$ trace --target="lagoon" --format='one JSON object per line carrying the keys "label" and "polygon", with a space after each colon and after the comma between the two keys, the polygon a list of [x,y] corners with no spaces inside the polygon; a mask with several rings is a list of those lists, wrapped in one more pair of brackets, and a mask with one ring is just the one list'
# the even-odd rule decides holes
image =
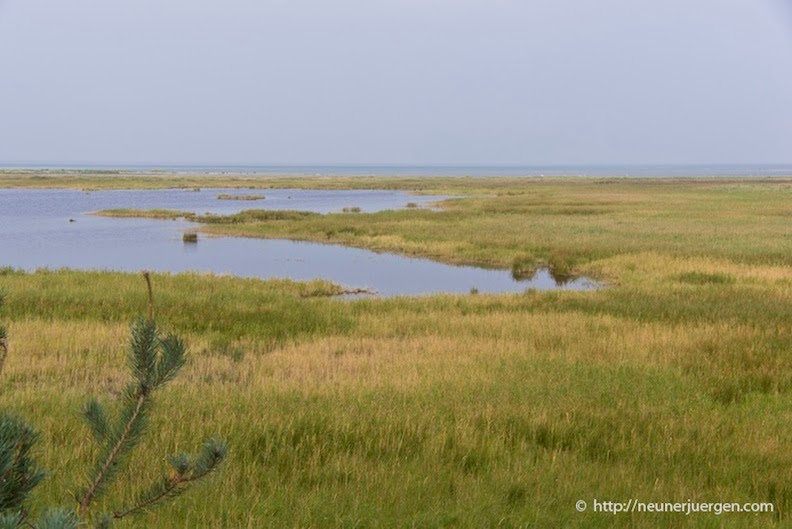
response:
{"label": "lagoon", "polygon": [[[474,289],[481,293],[520,292],[529,289],[545,290],[558,289],[581,290],[596,288],[598,284],[585,278],[559,283],[545,270],[539,270],[532,278],[517,280],[507,271],[451,265],[434,261],[335,245],[282,240],[200,236],[198,243],[183,243],[183,233],[197,225],[184,221],[98,217],[90,213],[106,209],[171,209],[197,213],[230,214],[247,209],[299,210],[321,213],[341,212],[345,208],[361,208],[362,213],[404,208],[410,202],[426,208],[445,197],[409,194],[395,191],[367,190],[228,189],[204,188],[198,191],[180,189],[83,191],[58,189],[0,189],[0,265],[27,270],[67,268],[90,270],[181,272],[191,271],[259,278],[324,279],[353,290],[364,289],[381,296],[416,295],[439,293],[467,293]],[[259,200],[219,200],[218,195],[254,195],[266,197]]]}

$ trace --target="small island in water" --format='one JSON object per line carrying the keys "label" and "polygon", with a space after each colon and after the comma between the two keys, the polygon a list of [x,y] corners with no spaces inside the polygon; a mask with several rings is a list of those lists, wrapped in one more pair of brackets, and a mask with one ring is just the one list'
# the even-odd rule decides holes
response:
{"label": "small island in water", "polygon": [[266,197],[263,195],[256,194],[250,195],[221,194],[220,194],[217,197],[217,199],[222,200],[242,200],[249,201],[264,200]]}

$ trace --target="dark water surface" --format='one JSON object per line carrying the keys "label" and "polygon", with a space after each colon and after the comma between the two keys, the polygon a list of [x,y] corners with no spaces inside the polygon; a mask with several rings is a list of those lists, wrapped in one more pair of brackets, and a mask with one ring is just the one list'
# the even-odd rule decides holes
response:
{"label": "dark water surface", "polygon": [[[424,294],[441,292],[466,293],[474,288],[483,293],[518,292],[528,289],[592,289],[598,285],[586,279],[577,279],[560,285],[545,271],[540,271],[530,280],[515,281],[507,271],[448,265],[438,262],[333,245],[277,240],[225,237],[201,237],[197,244],[182,243],[182,232],[196,225],[182,221],[107,218],[88,215],[93,211],[116,208],[171,209],[203,213],[230,214],[246,209],[289,209],[324,213],[341,211],[345,207],[360,207],[365,212],[404,208],[410,201],[424,206],[443,197],[410,195],[402,192],[357,190],[346,191],[269,189],[265,190],[205,189],[199,192],[180,190],[116,190],[104,191],[0,189],[0,265],[28,270],[65,268],[128,271],[151,270],[165,272],[193,271],[261,278],[284,277],[298,280],[325,279],[349,288],[367,288],[383,296]],[[264,194],[267,199],[258,201],[217,200],[217,194]]]}

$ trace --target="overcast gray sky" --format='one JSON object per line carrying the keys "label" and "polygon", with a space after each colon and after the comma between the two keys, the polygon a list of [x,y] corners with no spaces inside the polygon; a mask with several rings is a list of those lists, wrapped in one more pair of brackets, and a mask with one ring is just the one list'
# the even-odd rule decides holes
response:
{"label": "overcast gray sky", "polygon": [[31,0],[0,0],[0,162],[137,164],[465,164],[792,163],[792,0]]}

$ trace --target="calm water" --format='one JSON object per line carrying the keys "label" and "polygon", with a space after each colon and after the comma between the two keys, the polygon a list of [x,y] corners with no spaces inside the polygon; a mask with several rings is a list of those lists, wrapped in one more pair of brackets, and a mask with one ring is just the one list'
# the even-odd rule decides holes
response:
{"label": "calm water", "polygon": [[[286,277],[298,280],[322,278],[352,288],[366,288],[385,296],[422,294],[442,292],[465,293],[475,288],[482,292],[513,292],[528,289],[587,289],[597,287],[593,282],[581,278],[559,286],[545,270],[528,281],[515,281],[509,272],[448,265],[432,261],[339,246],[289,241],[223,237],[201,237],[197,244],[183,244],[182,231],[196,225],[185,222],[144,219],[118,219],[93,216],[88,212],[111,208],[168,209],[226,214],[254,208],[303,210],[323,213],[340,211],[344,207],[360,207],[366,212],[403,208],[409,201],[425,205],[439,198],[388,191],[265,190],[207,189],[197,192],[179,190],[99,191],[87,192],[72,190],[0,190],[0,265],[31,270],[39,268],[63,268],[138,271],[144,269],[175,272],[192,271],[222,273],[258,278]],[[215,198],[220,194],[265,194],[267,199],[259,201],[228,201]]]}

